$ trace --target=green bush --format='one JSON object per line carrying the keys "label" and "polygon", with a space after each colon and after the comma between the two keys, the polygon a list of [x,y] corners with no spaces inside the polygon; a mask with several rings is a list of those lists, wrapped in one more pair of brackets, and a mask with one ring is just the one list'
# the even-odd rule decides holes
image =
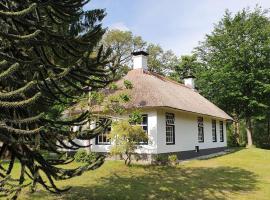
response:
{"label": "green bush", "polygon": [[86,150],[82,149],[78,150],[74,156],[76,162],[89,163],[96,159],[97,158],[97,154],[93,152],[88,153]]}
{"label": "green bush", "polygon": [[178,159],[176,154],[173,154],[168,156],[168,160],[171,165],[176,165],[177,163],[177,161]]}
{"label": "green bush", "polygon": [[154,156],[154,160],[155,164],[162,165],[164,165],[168,163],[168,156],[164,154],[158,154]]}

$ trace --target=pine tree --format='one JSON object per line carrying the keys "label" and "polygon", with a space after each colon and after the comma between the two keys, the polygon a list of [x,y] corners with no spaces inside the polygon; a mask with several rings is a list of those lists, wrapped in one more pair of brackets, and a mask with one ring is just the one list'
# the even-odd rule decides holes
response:
{"label": "pine tree", "polygon": [[[0,164],[0,183],[1,187],[0,194],[15,193],[14,199],[16,198],[19,190],[25,183],[25,177],[28,176],[32,182],[33,191],[37,183],[52,192],[58,193],[67,189],[60,189],[54,184],[54,180],[64,180],[82,174],[83,171],[96,169],[103,163],[104,157],[100,156],[93,162],[75,169],[63,169],[56,165],[68,163],[73,160],[61,158],[62,154],[59,150],[64,148],[75,150],[82,147],[74,142],[75,138],[85,140],[91,139],[104,130],[110,121],[104,119],[96,129],[73,132],[69,131],[71,126],[86,124],[91,118],[91,113],[85,112],[70,119],[62,119],[57,115],[51,115],[52,109],[58,106],[65,108],[77,102],[80,96],[90,89],[94,91],[104,87],[109,83],[110,71],[107,67],[110,51],[103,52],[102,47],[97,47],[105,31],[100,24],[105,15],[104,10],[83,11],[82,8],[89,0],[57,0],[53,1],[43,0],[27,0],[23,1],[11,0],[1,0],[0,5],[0,127],[0,156],[1,160],[8,152],[10,159],[7,169]],[[21,173],[17,180],[12,180],[10,176],[16,159],[21,164]],[[40,153],[45,151],[56,153],[60,159],[48,160]],[[14,185],[7,182],[11,181],[17,181],[19,189],[14,189]]]}

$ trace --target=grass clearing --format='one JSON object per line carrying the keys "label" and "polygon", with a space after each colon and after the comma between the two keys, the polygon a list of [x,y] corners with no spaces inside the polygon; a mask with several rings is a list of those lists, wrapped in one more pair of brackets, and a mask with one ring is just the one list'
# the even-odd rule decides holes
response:
{"label": "grass clearing", "polygon": [[201,199],[216,200],[236,199],[237,200],[270,200],[270,151],[253,148],[251,149],[240,149],[234,153],[206,160],[195,160],[183,163],[176,167],[133,165],[130,167],[125,166],[122,161],[108,161],[100,168],[94,171],[87,172],[79,177],[56,183],[61,187],[67,187],[72,186],[72,190],[60,195],[53,195],[39,187],[37,193],[31,194],[25,189],[19,199],[32,200],[44,199],[49,200],[56,199],[63,200],[76,199],[80,200],[93,199],[134,199],[138,200],[143,199],[178,199],[197,200]]}

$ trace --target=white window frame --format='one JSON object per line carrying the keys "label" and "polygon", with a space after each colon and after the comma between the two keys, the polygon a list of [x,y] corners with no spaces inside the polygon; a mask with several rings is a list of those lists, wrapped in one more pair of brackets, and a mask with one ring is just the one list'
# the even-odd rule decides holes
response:
{"label": "white window frame", "polygon": [[172,113],[167,113],[165,114],[166,128],[166,145],[174,145],[175,143],[175,115]]}
{"label": "white window frame", "polygon": [[[109,138],[108,137],[109,132],[110,134],[111,129],[110,125],[109,127],[107,127],[105,131],[101,133],[97,136],[97,145],[110,145],[111,143]],[[104,139],[105,137],[105,141]]]}
{"label": "white window frame", "polygon": [[[139,124],[145,132],[148,137],[148,115],[146,114],[142,114],[142,118],[146,118],[146,122],[145,124],[143,119],[141,123],[142,124]],[[143,140],[140,142],[138,143],[141,145],[147,145],[148,143],[148,138],[147,141],[143,141]]]}

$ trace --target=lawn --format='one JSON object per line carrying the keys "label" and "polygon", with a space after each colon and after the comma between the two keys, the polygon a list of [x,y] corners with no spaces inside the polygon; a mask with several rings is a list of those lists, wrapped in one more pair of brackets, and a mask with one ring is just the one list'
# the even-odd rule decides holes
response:
{"label": "lawn", "polygon": [[19,199],[44,199],[48,200],[55,199],[74,199],[78,200],[91,199],[134,199],[138,200],[143,199],[178,199],[197,200],[201,199],[218,200],[232,199],[243,200],[270,200],[270,150],[255,149],[240,149],[233,153],[223,156],[206,160],[195,160],[183,163],[176,167],[168,167],[136,165],[129,167],[124,166],[123,162],[119,161],[107,161],[102,167],[97,170],[88,172],[79,177],[58,183],[59,186],[64,187],[72,186],[71,190],[61,195],[53,195],[40,188],[34,195],[25,190]]}

